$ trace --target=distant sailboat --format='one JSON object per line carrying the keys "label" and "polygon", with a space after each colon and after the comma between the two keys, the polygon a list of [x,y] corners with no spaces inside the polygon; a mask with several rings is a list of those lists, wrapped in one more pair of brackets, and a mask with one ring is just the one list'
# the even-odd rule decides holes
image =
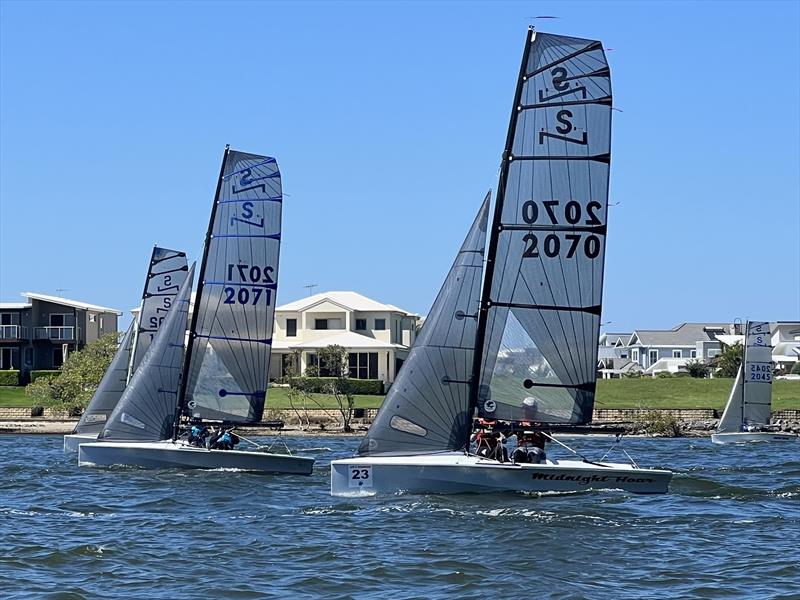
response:
{"label": "distant sailboat", "polygon": [[400,491],[443,493],[504,491],[569,491],[593,488],[619,488],[637,493],[666,493],[672,472],[640,468],[634,464],[548,459],[541,464],[501,462],[469,453],[474,414],[514,432],[548,431],[590,423],[594,402],[606,231],[612,102],[609,70],[600,41],[537,33],[528,31],[502,165],[481,292],[480,275],[487,228],[488,198],[484,201],[417,341],[355,457],[331,462],[331,491],[335,496]]}
{"label": "distant sailboat", "polygon": [[155,246],[151,255],[139,313],[126,331],[116,352],[93,397],[72,434],[64,435],[64,452],[77,452],[79,444],[95,440],[105,424],[107,419],[119,401],[131,377],[138,367],[186,277],[188,267],[185,253]]}
{"label": "distant sailboat", "polygon": [[226,468],[285,473],[310,474],[315,460],[311,458],[254,451],[208,449],[189,445],[181,436],[186,422],[217,422],[226,426],[260,422],[266,399],[280,249],[282,196],[280,174],[274,158],[234,151],[226,147],[205,244],[186,351],[184,345],[193,267],[179,295],[119,403],[99,436],[102,442],[80,445],[79,465],[132,465],[148,467]]}
{"label": "distant sailboat", "polygon": [[790,441],[799,439],[797,434],[770,430],[773,365],[770,327],[768,322],[746,322],[745,344],[741,363],[722,417],[716,431],[712,436],[712,442],[717,444],[740,443],[759,441]]}

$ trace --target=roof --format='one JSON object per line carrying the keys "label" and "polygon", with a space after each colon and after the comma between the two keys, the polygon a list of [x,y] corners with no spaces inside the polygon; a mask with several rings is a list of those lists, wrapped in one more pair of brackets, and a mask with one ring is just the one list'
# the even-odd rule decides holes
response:
{"label": "roof", "polygon": [[744,335],[719,335],[715,338],[726,346],[732,346],[738,344],[742,344],[744,341]]}
{"label": "roof", "polygon": [[665,371],[674,372],[678,372],[681,368],[686,366],[687,364],[696,359],[686,358],[670,358],[666,357],[660,359],[644,371],[645,374],[652,374]]}
{"label": "roof", "polygon": [[299,312],[305,311],[320,303],[328,301],[338,305],[347,310],[358,311],[370,311],[395,312],[413,316],[417,316],[392,304],[382,303],[367,297],[359,293],[351,291],[330,291],[316,294],[277,307],[275,310]]}
{"label": "roof", "polygon": [[119,316],[123,315],[122,311],[112,308],[100,306],[61,297],[42,294],[31,292],[24,292],[20,294],[30,300],[31,299],[69,306],[80,309],[100,312],[113,313]]}
{"label": "roof", "polygon": [[0,302],[0,310],[21,309],[29,308],[33,305],[29,303]]}
{"label": "roof", "polygon": [[608,346],[614,346],[620,339],[624,343],[628,341],[632,335],[630,332],[626,333],[617,333],[605,332],[600,335],[600,339],[602,344]]}
{"label": "roof", "polygon": [[406,348],[404,345],[389,343],[366,336],[350,331],[341,331],[317,340],[294,344],[290,342],[286,342],[285,348],[290,349],[308,349],[323,348],[332,345],[338,345],[348,349],[402,349]]}
{"label": "roof", "polygon": [[631,346],[635,335],[639,342],[640,346],[693,346],[699,341],[712,341],[716,339],[716,334],[706,330],[711,329],[722,330],[718,333],[727,333],[729,325],[724,323],[683,323],[670,330],[635,330],[631,336],[629,343]]}

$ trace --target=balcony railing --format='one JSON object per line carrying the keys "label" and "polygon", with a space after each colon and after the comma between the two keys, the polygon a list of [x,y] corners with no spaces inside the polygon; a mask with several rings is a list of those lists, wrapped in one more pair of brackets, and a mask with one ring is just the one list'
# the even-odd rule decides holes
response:
{"label": "balcony railing", "polygon": [[28,328],[23,326],[15,325],[2,325],[0,328],[0,340],[9,340],[28,339]]}
{"label": "balcony railing", "polygon": [[[47,339],[59,341],[62,340],[75,340],[76,327],[72,326],[51,326],[47,327],[38,327],[34,329],[34,339]],[[81,331],[77,328],[78,333]]]}

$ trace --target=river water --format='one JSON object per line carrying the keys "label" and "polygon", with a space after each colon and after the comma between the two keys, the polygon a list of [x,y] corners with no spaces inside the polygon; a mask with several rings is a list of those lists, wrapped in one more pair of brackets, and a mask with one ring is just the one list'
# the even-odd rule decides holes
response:
{"label": "river water", "polygon": [[[89,598],[251,598],[284,597],[367,598],[512,598],[707,597],[800,598],[800,443],[713,446],[708,439],[626,439],[623,445],[641,464],[677,470],[669,496],[635,496],[617,492],[528,495],[519,493],[450,496],[398,495],[358,500],[329,497],[329,460],[350,455],[360,441],[354,438],[286,438],[293,448],[311,448],[318,461],[313,477],[269,476],[234,472],[77,468],[75,455],[63,455],[60,436],[0,436],[0,597]],[[585,439],[575,442],[589,458],[599,458],[610,444],[607,440]]]}

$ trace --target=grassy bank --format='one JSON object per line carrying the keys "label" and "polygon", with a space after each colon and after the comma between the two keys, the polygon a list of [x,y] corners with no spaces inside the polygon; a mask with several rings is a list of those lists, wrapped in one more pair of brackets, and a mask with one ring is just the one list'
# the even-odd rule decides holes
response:
{"label": "grassy bank", "polygon": [[[705,379],[679,378],[661,379],[644,378],[638,379],[599,380],[595,408],[636,408],[643,405],[649,408],[710,408],[722,410],[727,400],[732,384],[732,379]],[[773,410],[800,409],[800,381],[782,381],[773,383]],[[33,403],[24,395],[24,388],[0,387],[0,406],[29,406]],[[289,410],[290,406],[287,388],[270,388],[267,405],[272,409]],[[324,394],[312,394],[307,408],[337,409],[334,397]],[[384,396],[359,395],[355,397],[355,407],[360,408],[378,408]]]}

